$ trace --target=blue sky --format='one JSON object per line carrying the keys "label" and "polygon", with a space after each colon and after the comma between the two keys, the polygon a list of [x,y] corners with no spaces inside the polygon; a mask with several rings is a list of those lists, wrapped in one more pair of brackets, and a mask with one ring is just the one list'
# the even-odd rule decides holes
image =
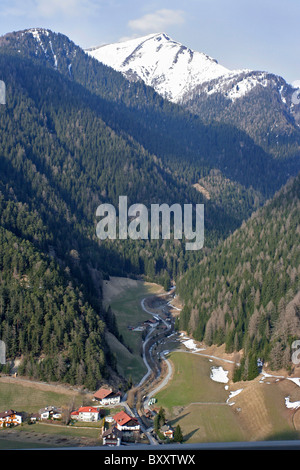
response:
{"label": "blue sky", "polygon": [[219,63],[231,69],[246,68],[269,71],[281,75],[290,83],[300,78],[299,46],[300,42],[300,0],[192,0],[151,0],[25,0],[0,0],[0,35],[13,31],[34,27],[43,27],[65,34],[77,44],[84,48],[111,42],[116,42],[125,38],[137,37],[156,32],[166,32],[174,39],[195,50],[204,52],[218,60]]}

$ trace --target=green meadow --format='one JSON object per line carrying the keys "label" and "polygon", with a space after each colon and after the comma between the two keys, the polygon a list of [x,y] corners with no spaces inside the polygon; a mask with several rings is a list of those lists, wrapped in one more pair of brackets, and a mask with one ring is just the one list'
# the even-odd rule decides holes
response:
{"label": "green meadow", "polygon": [[122,278],[112,278],[107,284],[108,296],[106,304],[110,306],[115,315],[118,328],[123,337],[124,343],[127,348],[115,339],[112,335],[108,335],[107,339],[112,352],[116,355],[119,371],[126,378],[132,378],[133,383],[137,383],[143,377],[147,370],[142,357],[142,344],[143,340],[141,331],[134,331],[128,327],[136,327],[140,323],[153,317],[144,311],[141,305],[141,300],[156,293],[161,292],[161,286],[134,280]]}
{"label": "green meadow", "polygon": [[181,427],[184,437],[184,441],[188,443],[211,442],[240,441],[246,439],[245,434],[242,428],[230,406],[226,404],[229,392],[225,390],[225,384],[213,381],[210,377],[210,370],[213,364],[209,359],[193,354],[182,352],[172,352],[169,357],[173,367],[173,375],[167,386],[154,396],[157,398],[156,407],[163,407],[166,411],[169,423],[175,428],[178,423]]}
{"label": "green meadow", "polygon": [[31,386],[24,385],[20,382],[17,381],[8,383],[0,382],[0,410],[6,410],[11,409],[25,411],[28,413],[34,413],[48,405],[68,408],[71,404],[75,407],[83,405],[84,396],[79,393],[69,394],[71,393],[55,392],[55,386],[53,386],[53,390],[44,390],[39,388],[38,383],[36,386],[33,382]]}

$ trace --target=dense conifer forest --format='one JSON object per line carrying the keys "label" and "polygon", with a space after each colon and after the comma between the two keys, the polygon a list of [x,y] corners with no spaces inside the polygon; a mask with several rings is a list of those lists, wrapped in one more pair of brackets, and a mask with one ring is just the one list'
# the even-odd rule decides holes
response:
{"label": "dense conifer forest", "polygon": [[178,290],[186,305],[180,317],[180,327],[192,334],[195,338],[208,344],[226,344],[226,352],[245,350],[240,367],[236,372],[236,379],[250,379],[258,374],[257,363],[258,356],[268,363],[273,369],[292,368],[292,355],[291,344],[300,335],[300,269],[300,175],[290,181],[280,192],[261,209],[252,214],[251,218],[224,241],[208,256],[181,278],[178,284]]}

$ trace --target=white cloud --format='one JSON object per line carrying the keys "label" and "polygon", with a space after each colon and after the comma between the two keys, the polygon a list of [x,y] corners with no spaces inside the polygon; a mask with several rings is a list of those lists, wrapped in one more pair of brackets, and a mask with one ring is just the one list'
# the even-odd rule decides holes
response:
{"label": "white cloud", "polygon": [[156,11],[153,13],[146,14],[138,19],[130,20],[128,23],[128,25],[132,30],[142,32],[142,33],[161,32],[165,30],[168,26],[172,25],[176,25],[184,23],[184,11],[180,10],[162,9]]}

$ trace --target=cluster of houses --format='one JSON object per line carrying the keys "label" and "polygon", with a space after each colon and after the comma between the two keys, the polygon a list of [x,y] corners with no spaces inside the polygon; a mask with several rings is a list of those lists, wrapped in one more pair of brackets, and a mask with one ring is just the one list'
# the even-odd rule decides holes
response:
{"label": "cluster of houses", "polygon": [[112,446],[119,446],[122,441],[138,441],[140,436],[140,425],[136,417],[131,416],[122,410],[113,416],[110,424],[108,429],[103,428],[102,437],[103,441],[103,445]]}
{"label": "cluster of houses", "polygon": [[[0,427],[9,427],[19,425],[24,421],[24,417],[27,413],[19,412],[11,409],[6,411],[0,412]],[[39,420],[46,420],[50,419],[54,420],[56,419],[58,420],[62,418],[62,410],[59,408],[53,406],[49,406],[42,409],[40,409],[38,413],[30,414],[29,418],[31,422],[35,422]]]}
{"label": "cluster of houses", "polygon": [[[103,419],[101,429],[103,445],[112,446],[119,446],[122,441],[132,441],[136,442],[140,440],[141,434],[141,429],[138,419],[122,410],[111,416],[108,416]],[[110,389],[106,388],[100,388],[93,396],[93,401],[98,403],[93,406],[82,406],[70,413],[71,420],[82,422],[96,422],[100,420],[103,415],[101,407],[110,405],[114,406],[119,404],[121,400],[121,394]],[[47,420],[58,420],[62,418],[62,410],[54,406],[47,406],[29,417],[31,422]],[[11,409],[0,413],[0,427],[6,427],[15,426],[21,424],[23,420],[23,414]],[[160,429],[166,437],[173,438],[173,431],[169,426],[165,426],[165,429]]]}
{"label": "cluster of houses", "polygon": [[[140,425],[137,419],[122,410],[112,416],[107,417],[103,422],[102,433],[103,445],[114,446],[119,446],[123,440],[138,440],[140,435]],[[115,392],[111,389],[101,388],[93,395],[93,399],[99,406],[114,406],[119,404],[121,400],[121,395],[119,392]],[[97,406],[83,406],[71,413],[71,418],[79,421],[90,422],[99,421],[101,414],[101,409]]]}
{"label": "cluster of houses", "polygon": [[[83,406],[71,413],[71,418],[79,421],[90,422],[100,420],[100,408],[89,406]],[[117,405],[120,401],[122,395],[118,392],[114,393],[112,389],[102,388],[95,393],[93,399],[98,402],[100,406],[113,405]],[[54,406],[48,406],[41,409],[36,413],[32,414],[29,417],[32,422],[46,420],[58,420],[62,418],[62,409]],[[18,425],[22,423],[26,414],[22,412],[18,412],[11,409],[1,412],[0,413],[0,427],[8,427],[14,425]]]}
{"label": "cluster of houses", "polygon": [[[122,410],[115,414],[104,419],[102,429],[103,445],[120,445],[122,440],[138,440],[140,433],[140,425],[137,419]],[[101,407],[109,405],[114,406],[119,404],[121,400],[121,394],[110,389],[106,388],[100,388],[93,396],[93,400],[98,404],[94,406],[82,406],[71,412],[70,416],[72,420],[83,422],[96,422],[100,420],[102,414]],[[48,406],[40,409],[38,413],[31,414],[29,418],[31,422],[47,420],[58,420],[62,418],[62,409],[52,406]],[[19,425],[24,421],[24,413],[15,411],[11,409],[6,411],[0,412],[0,427],[9,427]]]}
{"label": "cluster of houses", "polygon": [[[124,411],[120,411],[113,416],[104,421],[102,428],[102,433],[103,445],[115,446],[119,446],[122,440],[138,440],[140,435],[140,425],[137,419]],[[86,406],[85,407],[81,407],[77,410],[71,413],[71,418],[79,421],[88,422],[97,422],[100,418],[100,411],[97,407]]]}
{"label": "cluster of houses", "polygon": [[[94,422],[99,420],[101,411],[99,407],[93,406],[83,406],[75,410],[71,414],[71,418],[78,421],[89,422]],[[111,389],[101,388],[93,395],[93,400],[98,402],[99,406],[105,406],[109,405],[114,406],[120,403],[121,395],[119,392],[115,392]]]}

